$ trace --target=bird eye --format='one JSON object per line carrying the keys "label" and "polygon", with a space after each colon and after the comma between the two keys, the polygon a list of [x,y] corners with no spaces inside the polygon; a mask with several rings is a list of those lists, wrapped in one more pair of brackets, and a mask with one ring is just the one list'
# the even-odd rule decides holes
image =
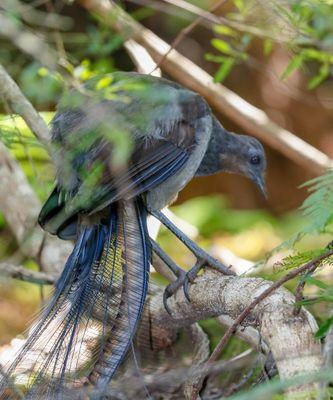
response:
{"label": "bird eye", "polygon": [[250,160],[250,163],[254,165],[256,165],[260,164],[261,160],[260,156],[256,155],[254,156],[252,156]]}

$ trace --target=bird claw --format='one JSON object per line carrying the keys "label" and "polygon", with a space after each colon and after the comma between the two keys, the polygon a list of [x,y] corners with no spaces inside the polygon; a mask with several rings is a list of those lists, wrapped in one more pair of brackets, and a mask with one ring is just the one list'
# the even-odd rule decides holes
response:
{"label": "bird claw", "polygon": [[190,298],[189,293],[190,284],[193,283],[197,275],[200,270],[205,264],[205,260],[199,259],[193,267],[187,272],[180,273],[177,279],[168,285],[165,290],[163,296],[163,303],[165,308],[167,312],[171,315],[171,311],[167,303],[168,298],[175,294],[178,289],[182,286],[185,298],[190,302]]}
{"label": "bird claw", "polygon": [[196,263],[190,270],[186,272],[182,271],[179,275],[176,280],[169,284],[166,288],[163,295],[163,303],[165,308],[167,312],[171,315],[171,311],[167,303],[168,298],[174,295],[178,289],[182,286],[185,298],[189,303],[191,300],[189,294],[190,283],[191,285],[197,276],[200,270],[205,267],[208,266],[224,274],[226,273],[226,269],[227,267],[212,257],[208,256],[206,257],[202,257],[198,258]]}
{"label": "bird claw", "polygon": [[181,287],[184,283],[186,274],[183,270],[179,271],[179,275],[176,280],[170,283],[165,289],[163,295],[163,303],[165,308],[169,315],[171,315],[172,314],[170,309],[167,303],[168,298],[172,297],[175,294],[179,287]]}

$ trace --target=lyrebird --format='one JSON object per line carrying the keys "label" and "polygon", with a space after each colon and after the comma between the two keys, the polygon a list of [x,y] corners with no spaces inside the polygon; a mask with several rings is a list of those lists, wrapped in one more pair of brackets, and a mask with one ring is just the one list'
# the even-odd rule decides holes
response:
{"label": "lyrebird", "polygon": [[[56,285],[54,294],[31,331],[25,345],[9,368],[1,383],[1,398],[11,398],[10,385],[25,384],[24,398],[76,398],[69,393],[84,382],[103,393],[130,347],[143,307],[147,291],[151,248],[163,259],[179,278],[165,290],[165,302],[181,284],[185,285],[186,296],[188,283],[202,267],[210,266],[230,275],[230,270],[207,254],[175,227],[160,210],[175,200],[179,191],[195,176],[208,175],[222,171],[238,173],[249,177],[264,191],[265,154],[262,146],[255,138],[226,131],[213,115],[205,100],[197,94],[168,80],[132,73],[117,72],[100,78],[95,78],[79,89],[68,93],[60,103],[52,124],[53,157],[57,172],[55,188],[40,213],[39,223],[47,231],[67,240],[75,239],[75,246]],[[146,219],[148,212],[159,219],[196,255],[197,262],[186,275],[147,234]]]}

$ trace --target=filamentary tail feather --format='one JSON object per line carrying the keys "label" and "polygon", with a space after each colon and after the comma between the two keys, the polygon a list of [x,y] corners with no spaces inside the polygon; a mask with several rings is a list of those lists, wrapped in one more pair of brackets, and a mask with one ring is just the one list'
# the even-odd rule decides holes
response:
{"label": "filamentary tail feather", "polygon": [[82,387],[88,375],[88,381],[102,390],[109,382],[125,356],[133,338],[143,308],[148,284],[150,251],[146,225],[146,213],[139,200],[132,202],[114,204],[109,207],[109,215],[97,224],[80,226],[80,232],[73,251],[68,260],[51,299],[33,328],[24,346],[0,382],[0,398],[6,400],[16,398],[9,386],[17,385],[22,388],[25,399],[53,399],[76,398],[75,390]]}

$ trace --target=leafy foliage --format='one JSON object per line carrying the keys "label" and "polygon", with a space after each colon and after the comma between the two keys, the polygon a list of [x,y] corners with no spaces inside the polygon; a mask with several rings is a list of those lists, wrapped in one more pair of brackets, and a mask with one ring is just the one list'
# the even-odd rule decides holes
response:
{"label": "leafy foliage", "polygon": [[215,55],[210,53],[206,55],[206,60],[222,64],[215,75],[215,80],[222,83],[236,64],[249,61],[253,58],[247,50],[254,38],[259,38],[263,44],[263,54],[268,57],[276,46],[282,44],[293,54],[288,64],[281,75],[281,79],[286,79],[294,72],[301,69],[306,71],[309,77],[307,87],[312,90],[329,78],[332,74],[333,58],[332,54],[333,40],[333,5],[331,1],[308,0],[280,2],[273,0],[266,2],[246,1],[234,1],[235,10],[228,14],[224,25],[217,26],[214,30],[218,37],[213,39],[211,44],[221,54]]}
{"label": "leafy foliage", "polygon": [[326,174],[309,181],[302,186],[307,187],[310,194],[303,204],[301,208],[304,216],[310,218],[311,223],[303,229],[302,233],[304,234],[316,232],[325,232],[327,229],[333,218],[333,171],[329,170]]}
{"label": "leafy foliage", "polygon": [[325,252],[325,249],[318,249],[314,250],[299,252],[295,253],[297,254],[289,255],[279,262],[277,262],[274,266],[275,271],[277,272],[286,271],[292,269],[293,269],[309,262],[315,258],[319,256]]}

